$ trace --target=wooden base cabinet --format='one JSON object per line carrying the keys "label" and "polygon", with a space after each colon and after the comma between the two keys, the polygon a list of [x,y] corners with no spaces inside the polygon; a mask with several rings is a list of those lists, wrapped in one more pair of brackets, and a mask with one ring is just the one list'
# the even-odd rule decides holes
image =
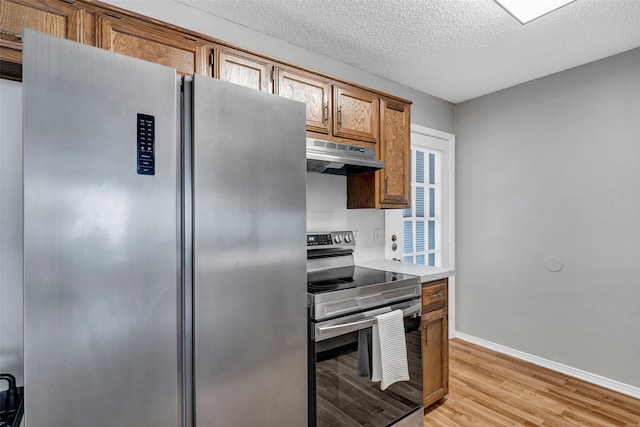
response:
{"label": "wooden base cabinet", "polygon": [[448,338],[447,289],[448,283],[446,279],[442,281],[431,282],[423,284],[423,310],[421,323],[423,374],[423,406],[426,408],[448,394],[449,373],[448,369],[449,363]]}

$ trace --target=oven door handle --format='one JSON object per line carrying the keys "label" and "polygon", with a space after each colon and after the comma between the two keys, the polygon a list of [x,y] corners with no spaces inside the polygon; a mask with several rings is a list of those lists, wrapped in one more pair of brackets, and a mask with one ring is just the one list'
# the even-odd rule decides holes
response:
{"label": "oven door handle", "polygon": [[[323,326],[322,323],[316,325],[314,329],[314,341],[317,342],[349,333],[358,331],[375,325],[376,321],[375,316],[397,309],[401,309],[403,313],[403,317],[407,317],[421,312],[421,302],[419,300],[415,302],[401,304],[381,308],[363,313],[365,317],[362,319],[350,322],[334,324]],[[327,323],[333,323],[333,321],[328,321]]]}

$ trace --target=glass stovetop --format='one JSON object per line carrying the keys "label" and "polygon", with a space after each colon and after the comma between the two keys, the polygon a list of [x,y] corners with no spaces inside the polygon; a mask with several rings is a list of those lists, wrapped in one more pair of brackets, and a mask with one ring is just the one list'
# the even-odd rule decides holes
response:
{"label": "glass stovetop", "polygon": [[307,292],[311,294],[318,294],[354,288],[387,283],[409,279],[413,277],[405,274],[354,266],[350,266],[313,272],[307,274]]}

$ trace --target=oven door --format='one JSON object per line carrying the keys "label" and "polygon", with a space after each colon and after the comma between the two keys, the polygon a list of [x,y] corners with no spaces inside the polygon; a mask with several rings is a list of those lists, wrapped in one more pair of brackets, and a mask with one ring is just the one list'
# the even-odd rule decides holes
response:
{"label": "oven door", "polygon": [[[333,426],[350,427],[360,427],[364,425],[374,427],[383,427],[393,425],[422,426],[422,369],[420,319],[421,306],[420,299],[410,301],[319,323],[310,323],[310,411],[310,426],[324,427]],[[375,322],[374,316],[399,308],[404,312],[405,333],[410,381],[396,382],[382,392],[379,382],[372,382],[363,370],[362,357],[359,363],[358,337],[361,330],[369,331]]]}

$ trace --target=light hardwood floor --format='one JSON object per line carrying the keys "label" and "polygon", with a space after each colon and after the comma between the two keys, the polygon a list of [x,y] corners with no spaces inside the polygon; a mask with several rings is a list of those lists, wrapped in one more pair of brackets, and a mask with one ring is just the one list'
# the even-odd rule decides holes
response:
{"label": "light hardwood floor", "polygon": [[450,388],[448,396],[427,409],[424,426],[573,426],[640,426],[640,400],[537,366],[521,360],[486,349],[458,339],[451,339],[450,344]]}

